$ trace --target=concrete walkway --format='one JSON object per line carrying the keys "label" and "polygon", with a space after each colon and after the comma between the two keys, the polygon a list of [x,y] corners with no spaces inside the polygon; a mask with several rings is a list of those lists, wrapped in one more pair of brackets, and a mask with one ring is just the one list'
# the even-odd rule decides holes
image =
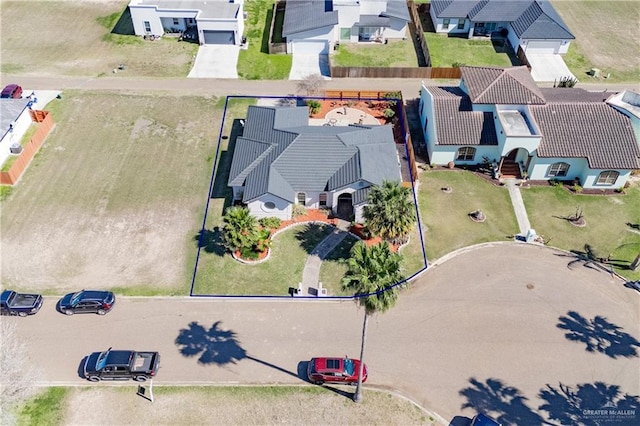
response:
{"label": "concrete walkway", "polygon": [[344,226],[339,224],[334,231],[322,240],[313,250],[307,258],[303,271],[303,276],[301,286],[302,288],[298,295],[303,296],[322,296],[319,286],[319,279],[320,269],[322,262],[326,257],[349,233]]}
{"label": "concrete walkway", "polygon": [[526,236],[531,227],[520,191],[519,187],[515,185],[516,183],[515,179],[505,179],[505,185],[508,189],[512,204],[515,212],[521,235]]}

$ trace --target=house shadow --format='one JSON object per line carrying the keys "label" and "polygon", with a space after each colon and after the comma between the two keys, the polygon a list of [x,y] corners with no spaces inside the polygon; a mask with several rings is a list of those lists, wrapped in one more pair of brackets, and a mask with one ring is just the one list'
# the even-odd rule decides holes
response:
{"label": "house shadow", "polygon": [[132,19],[130,12],[129,7],[127,6],[114,26],[111,32],[112,34],[127,35],[135,35]]}
{"label": "house shadow", "polygon": [[194,236],[194,240],[198,245],[198,247],[202,249],[206,252],[215,254],[219,256],[223,256],[226,252],[223,242],[223,236],[220,227],[215,227],[213,230],[203,229]]}
{"label": "house shadow", "polygon": [[467,402],[462,405],[462,409],[469,408],[479,412],[485,413],[496,419],[501,424],[525,425],[544,424],[544,419],[527,405],[528,399],[516,388],[505,385],[501,380],[493,378],[487,379],[485,383],[473,378],[469,378],[470,386],[459,391],[460,395],[466,398]]}
{"label": "house shadow", "polygon": [[195,321],[188,324],[188,327],[180,330],[175,342],[183,356],[190,358],[197,358],[198,364],[225,366],[231,364],[236,364],[240,361],[247,359],[297,378],[299,378],[299,375],[279,366],[249,355],[241,345],[237,337],[237,333],[231,330],[224,330],[221,326],[221,321],[214,322],[211,327],[207,328]]}
{"label": "house shadow", "polygon": [[214,163],[215,171],[215,175],[210,197],[214,199],[225,199],[223,211],[232,204],[233,193],[228,184],[229,176],[237,137],[242,136],[244,127],[241,119],[234,119],[231,127],[231,131],[228,140],[227,150],[220,150],[217,165]]}
{"label": "house shadow", "polygon": [[640,424],[640,399],[636,396],[632,396],[621,392],[620,387],[616,385],[608,385],[602,382],[577,384],[574,388],[560,383],[557,388],[547,384],[545,389],[541,390],[538,396],[545,402],[538,409],[548,412],[548,418],[564,425],[575,424],[582,424],[586,425],[597,424],[634,425]]}
{"label": "house shadow", "polygon": [[569,311],[566,316],[561,316],[557,325],[559,329],[566,330],[565,336],[567,339],[585,344],[585,348],[587,352],[597,352],[602,353],[612,358],[624,357],[628,358],[633,357],[638,357],[638,352],[636,348],[640,347],[640,342],[635,338],[629,334],[623,331],[621,327],[609,322],[605,317],[597,316],[590,320],[573,311]]}

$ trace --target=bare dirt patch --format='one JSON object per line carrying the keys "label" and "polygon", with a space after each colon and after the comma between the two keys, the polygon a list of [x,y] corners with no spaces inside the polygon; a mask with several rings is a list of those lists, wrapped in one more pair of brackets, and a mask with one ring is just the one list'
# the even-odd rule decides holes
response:
{"label": "bare dirt patch", "polygon": [[192,240],[198,229],[209,182],[212,164],[210,157],[215,150],[220,112],[214,100],[199,97],[131,96],[108,93],[67,92],[48,107],[53,109],[56,127],[8,199],[2,202],[1,220],[2,284],[42,291],[57,292],[86,287],[126,288],[141,287],[152,293],[171,293],[187,286],[190,276],[188,251],[196,249]]}
{"label": "bare dirt patch", "polygon": [[305,387],[279,387],[261,388],[249,387],[155,388],[153,404],[135,395],[135,386],[125,388],[73,389],[68,397],[65,424],[74,425],[148,424],[161,425],[182,425],[205,424],[228,425],[260,425],[273,424],[296,425],[302,424],[335,425],[351,424],[384,425],[434,424],[425,413],[409,402],[381,392],[366,391],[363,404],[356,404],[347,398],[325,389]]}

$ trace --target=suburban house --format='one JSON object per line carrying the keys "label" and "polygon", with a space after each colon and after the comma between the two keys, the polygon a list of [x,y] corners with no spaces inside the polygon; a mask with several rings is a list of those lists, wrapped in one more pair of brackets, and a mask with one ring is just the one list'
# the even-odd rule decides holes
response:
{"label": "suburban house", "polygon": [[129,9],[134,29],[136,35],[151,35],[160,36],[167,32],[171,33],[192,31],[196,31],[199,44],[222,44],[241,45],[244,29],[244,21],[243,0],[130,0]]}
{"label": "suburban house", "polygon": [[584,189],[616,189],[624,186],[632,170],[640,168],[640,147],[631,119],[606,101],[610,93],[590,92],[577,88],[538,88],[526,67],[498,68],[474,67],[461,67],[462,77],[459,86],[428,86],[423,83],[421,91],[420,116],[430,162],[437,165],[474,165],[486,163],[494,166],[497,176],[546,180],[554,179],[580,182]]}
{"label": "suburban house", "polygon": [[455,33],[462,34],[468,37],[490,35],[495,32],[506,30],[508,39],[512,47],[517,51],[519,45],[525,53],[540,53],[563,54],[567,52],[571,41],[575,38],[567,26],[550,3],[546,0],[431,0],[430,7],[430,13],[436,33]]}
{"label": "suburban house", "polygon": [[402,0],[334,0],[319,1],[315,0],[286,1],[283,29],[283,37],[287,38],[287,53],[327,54],[330,48],[341,42],[384,42],[389,39],[402,39],[406,37],[407,27],[410,18],[406,1]]}
{"label": "suburban house", "polygon": [[30,126],[33,121],[29,112],[33,101],[27,98],[10,99],[4,98],[0,100],[0,130],[1,134],[0,145],[0,165],[4,163],[11,153],[12,147],[20,144],[22,136]]}
{"label": "suburban house", "polygon": [[636,137],[640,142],[640,93],[626,90],[622,92],[612,95],[607,99],[607,103],[620,111],[629,117],[636,135]]}
{"label": "suburban house", "polygon": [[242,201],[254,217],[277,217],[284,220],[291,218],[294,203],[314,209],[330,209],[339,216],[360,221],[370,188],[386,181],[401,181],[400,166],[391,125],[309,126],[309,111],[307,106],[295,107],[273,107],[249,106],[242,135],[236,140],[228,183],[233,190],[234,201]]}

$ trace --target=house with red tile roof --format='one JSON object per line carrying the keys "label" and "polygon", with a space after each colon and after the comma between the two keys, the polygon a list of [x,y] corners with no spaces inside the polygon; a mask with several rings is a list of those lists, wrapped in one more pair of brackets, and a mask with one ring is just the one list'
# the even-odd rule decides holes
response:
{"label": "house with red tile roof", "polygon": [[517,178],[527,177],[533,180],[558,180],[577,181],[586,189],[615,189],[623,187],[632,171],[640,168],[640,145],[630,117],[607,102],[611,93],[589,92],[579,88],[538,88],[526,67],[497,68],[479,67],[461,67],[462,77],[459,86],[429,86],[423,83],[421,91],[420,116],[430,162],[436,165],[445,165],[451,162],[457,165],[475,165],[487,162],[493,164],[498,173]]}

